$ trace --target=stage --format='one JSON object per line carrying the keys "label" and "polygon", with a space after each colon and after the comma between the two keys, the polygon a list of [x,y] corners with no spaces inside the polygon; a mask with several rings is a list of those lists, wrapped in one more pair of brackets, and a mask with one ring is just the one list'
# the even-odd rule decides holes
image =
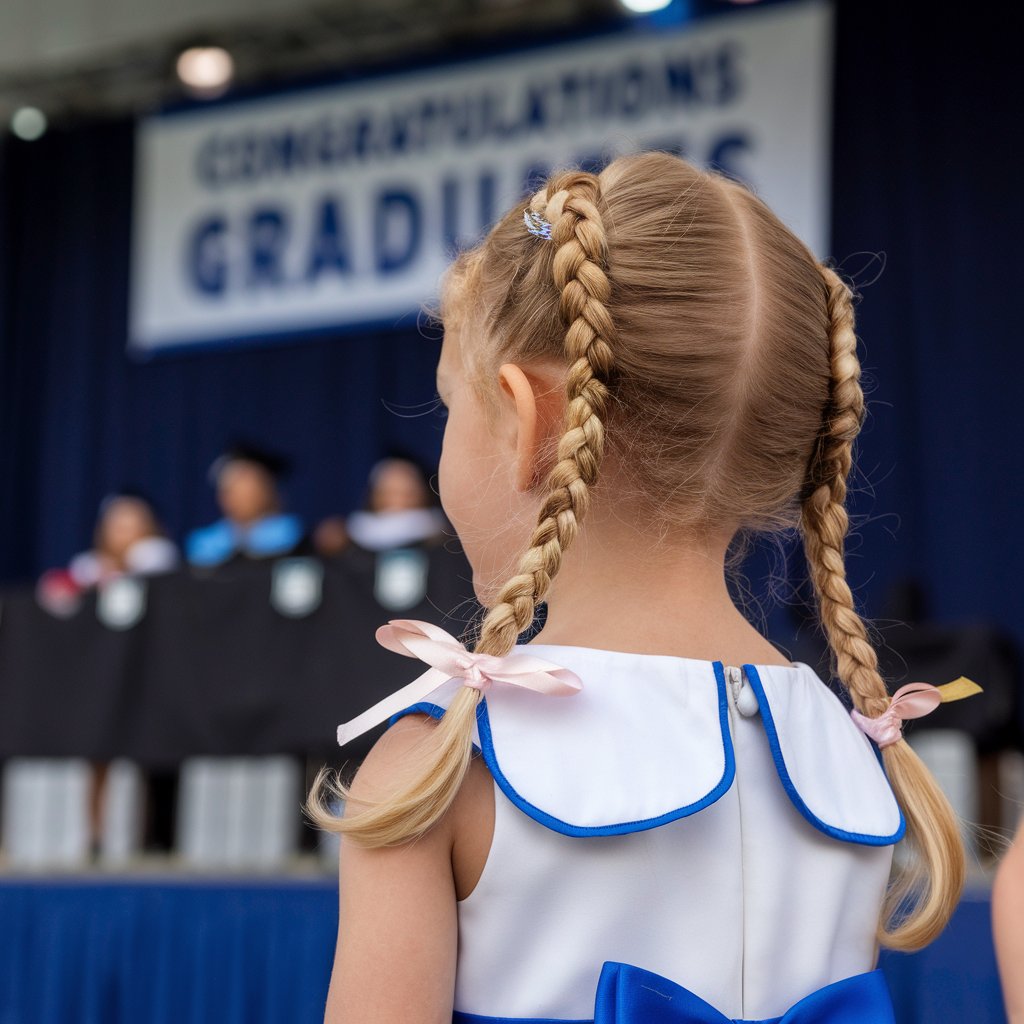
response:
{"label": "stage", "polygon": [[[111,878],[92,876],[29,880],[7,877],[0,880],[0,919],[5,923],[5,940],[0,946],[0,1023],[5,1024],[321,1024],[337,928],[337,884],[330,878],[194,879],[179,877]],[[883,954],[882,964],[892,989],[899,1024],[1005,1024],[991,938],[989,893],[979,889],[967,893],[946,932],[928,949],[915,955]]]}

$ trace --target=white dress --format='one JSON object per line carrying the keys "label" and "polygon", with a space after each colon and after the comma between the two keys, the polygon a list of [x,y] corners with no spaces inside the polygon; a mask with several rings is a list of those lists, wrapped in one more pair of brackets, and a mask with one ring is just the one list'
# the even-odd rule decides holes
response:
{"label": "white dress", "polygon": [[[724,667],[720,662],[535,644],[523,650],[577,673],[584,689],[570,698],[551,697],[496,682],[479,706],[476,741],[495,781],[495,823],[490,853],[477,887],[458,907],[459,943],[455,1000],[455,1022],[776,1021],[807,996],[844,979],[855,979],[825,995],[844,1010],[823,1010],[820,994],[784,1021],[892,1021],[876,962],[876,926],[890,871],[893,847],[905,826],[873,745],[857,728],[838,698],[808,665]],[[409,708],[439,717],[460,683],[452,679],[426,703]],[[705,1015],[685,1015],[691,995]],[[644,1010],[644,998],[667,1008]]]}

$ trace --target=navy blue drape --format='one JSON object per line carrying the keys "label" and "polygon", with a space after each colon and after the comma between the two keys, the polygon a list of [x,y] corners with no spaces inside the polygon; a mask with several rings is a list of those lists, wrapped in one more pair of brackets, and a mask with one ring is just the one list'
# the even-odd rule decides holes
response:
{"label": "navy blue drape", "polygon": [[[925,22],[915,5],[839,3],[834,138],[834,256],[864,292],[858,316],[872,400],[853,503],[859,533],[851,546],[850,575],[869,613],[878,614],[887,586],[908,575],[924,581],[939,619],[988,619],[1024,636],[1024,555],[1016,537],[1024,474],[1017,406],[1024,366],[1014,288],[1020,272],[1021,201],[1016,171],[1021,142],[1014,133],[1016,74],[1010,34],[970,16]],[[96,503],[111,488],[130,485],[150,491],[173,534],[179,535],[215,513],[203,470],[229,434],[240,433],[294,454],[298,463],[288,494],[293,508],[310,518],[357,504],[371,461],[395,444],[432,459],[437,453],[441,426],[434,417],[402,418],[431,400],[437,343],[409,327],[371,336],[342,336],[281,347],[187,354],[136,365],[125,354],[132,127],[118,123],[50,134],[33,145],[9,141],[3,151],[0,202],[0,578],[28,577],[87,545]]]}
{"label": "navy blue drape", "polygon": [[[956,18],[923,14],[921,5],[840,3],[834,142],[833,253],[864,283],[858,331],[865,345],[865,367],[872,383],[870,413],[861,447],[861,479],[853,507],[873,520],[862,525],[848,566],[877,607],[885,586],[902,575],[924,581],[938,620],[987,619],[1008,628],[1024,641],[1024,594],[1019,586],[1024,560],[1018,540],[1024,473],[1018,406],[1024,360],[1014,289],[1024,267],[1020,245],[1024,216],[1019,179],[1021,136],[1013,127],[1017,94],[1010,40],[997,22],[964,11]],[[864,253],[884,253],[884,261],[867,262]]]}

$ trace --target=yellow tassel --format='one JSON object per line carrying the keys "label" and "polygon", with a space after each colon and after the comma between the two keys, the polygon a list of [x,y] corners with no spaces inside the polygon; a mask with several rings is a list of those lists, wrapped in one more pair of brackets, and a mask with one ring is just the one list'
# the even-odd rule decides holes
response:
{"label": "yellow tassel", "polygon": [[937,687],[941,695],[941,699],[943,703],[960,700],[983,692],[982,688],[976,683],[965,677],[961,676],[955,680]]}

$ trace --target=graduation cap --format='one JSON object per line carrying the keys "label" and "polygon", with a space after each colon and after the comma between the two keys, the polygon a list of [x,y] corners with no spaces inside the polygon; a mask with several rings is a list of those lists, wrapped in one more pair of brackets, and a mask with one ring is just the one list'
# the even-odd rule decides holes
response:
{"label": "graduation cap", "polygon": [[239,441],[231,444],[225,450],[209,467],[207,477],[212,486],[216,486],[220,473],[232,462],[245,462],[259,466],[276,480],[280,480],[289,474],[291,467],[290,461],[281,455],[254,444]]}

